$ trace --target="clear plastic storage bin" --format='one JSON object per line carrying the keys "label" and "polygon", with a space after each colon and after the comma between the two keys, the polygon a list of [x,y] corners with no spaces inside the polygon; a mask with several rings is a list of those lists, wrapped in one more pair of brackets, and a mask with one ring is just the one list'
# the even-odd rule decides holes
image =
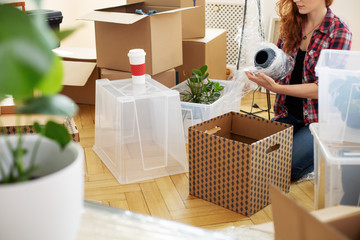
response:
{"label": "clear plastic storage bin", "polygon": [[311,123],[310,129],[314,137],[314,159],[315,181],[314,191],[315,209],[320,209],[325,207],[329,207],[340,204],[343,205],[347,205],[360,206],[360,144],[348,144],[326,143],[319,138],[319,123]]}
{"label": "clear plastic storage bin", "polygon": [[322,50],[317,64],[315,69],[316,73],[319,78],[319,131],[320,139],[329,142],[351,142],[360,143],[360,51],[330,50]]}
{"label": "clear plastic storage bin", "polygon": [[96,80],[95,134],[95,141],[94,150],[120,183],[128,183],[174,174],[186,172],[188,168],[183,128],[181,114],[179,93],[164,86],[151,78],[147,74],[145,84],[140,85],[134,84],[132,79],[110,81],[107,79]]}
{"label": "clear plastic storage bin", "polygon": [[[188,128],[191,126],[218,116],[232,111],[235,112],[240,112],[241,96],[242,90],[244,83],[237,80],[228,81],[226,80],[210,80],[214,82],[219,82],[224,88],[221,93],[220,99],[211,104],[203,104],[187,102],[181,102],[182,117],[184,128],[185,138],[187,142],[188,139]],[[180,93],[189,88],[186,84],[186,80],[172,88]]]}

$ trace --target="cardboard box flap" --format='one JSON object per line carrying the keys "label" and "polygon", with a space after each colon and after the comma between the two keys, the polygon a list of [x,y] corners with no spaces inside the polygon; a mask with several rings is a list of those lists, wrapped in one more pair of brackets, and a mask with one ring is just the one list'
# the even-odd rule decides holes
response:
{"label": "cardboard box flap", "polygon": [[[196,8],[200,7],[199,6],[196,6],[192,7],[178,8],[169,10],[156,13],[157,14],[165,14],[177,12],[184,11]],[[150,6],[153,8],[156,10],[156,6]]]}
{"label": "cardboard box flap", "polygon": [[96,49],[94,48],[86,48],[64,47],[60,47],[52,50],[58,56],[62,58],[72,59],[77,60],[92,60],[96,61]]}
{"label": "cardboard box flap", "polygon": [[210,42],[215,39],[220,35],[225,32],[226,32],[226,29],[220,29],[210,28],[206,28],[206,34],[204,38],[191,38],[185,39],[182,41],[187,42],[195,42],[206,43]]}
{"label": "cardboard box flap", "polygon": [[360,212],[356,212],[358,213],[354,213],[343,216],[339,218],[329,221],[325,222],[332,227],[336,229],[345,235],[350,239],[360,239]]}
{"label": "cardboard box flap", "polygon": [[62,61],[64,72],[63,85],[70,86],[84,86],[88,80],[90,76],[94,70],[96,66],[96,63],[90,62]]}
{"label": "cardboard box flap", "polygon": [[274,222],[275,234],[275,239],[311,240],[323,239],[332,240],[342,240],[347,239],[344,235],[328,225],[321,222],[310,214],[309,212],[295,202],[291,200],[287,197],[279,190],[271,184],[269,186],[271,199],[272,203],[272,209]]}
{"label": "cardboard box flap", "polygon": [[143,19],[144,18],[149,17],[146,15],[142,15],[133,13],[113,12],[94,11],[87,14],[80,18],[80,20],[96,21],[101,22],[115,23],[122,24],[132,24]]}
{"label": "cardboard box flap", "polygon": [[[103,1],[92,1],[91,5],[94,5],[94,10],[104,9],[108,8],[117,7],[123,5],[124,5],[124,1],[116,0],[107,0]],[[144,1],[138,0],[126,0],[127,4],[130,4],[143,2]]]}
{"label": "cardboard box flap", "polygon": [[[144,15],[132,13],[103,11],[99,10],[100,11],[94,11],[87,14],[80,18],[80,20],[96,21],[101,22],[115,23],[122,24],[132,24],[143,19],[144,18],[149,17],[148,15]],[[199,7],[197,6],[194,7],[178,8],[160,12],[149,16],[155,16],[161,14],[169,14],[171,13],[183,11]],[[156,10],[156,6],[146,6],[146,8],[150,8]]]}

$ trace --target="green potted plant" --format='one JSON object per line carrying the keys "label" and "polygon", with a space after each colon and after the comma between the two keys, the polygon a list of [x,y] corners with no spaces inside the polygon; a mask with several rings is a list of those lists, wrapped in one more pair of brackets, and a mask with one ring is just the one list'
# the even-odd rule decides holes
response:
{"label": "green potted plant", "polygon": [[203,104],[210,104],[216,101],[221,95],[221,91],[225,88],[219,82],[215,82],[208,79],[209,73],[207,72],[208,66],[204,65],[198,70],[194,69],[191,76],[187,75],[186,84],[188,88],[180,93],[181,97],[181,101],[188,102],[198,103]]}
{"label": "green potted plant", "polygon": [[209,80],[208,65],[204,65],[199,69],[193,69],[191,76],[187,74],[187,80],[173,87],[172,89],[177,90],[180,94],[182,113],[185,136],[187,141],[187,128],[195,124],[208,120],[212,118],[231,111],[240,111],[241,93],[243,85],[239,80],[234,80],[230,81],[224,80]]}
{"label": "green potted plant", "polygon": [[[2,133],[0,140],[0,239],[35,239],[39,240],[52,239],[74,239],[81,216],[83,197],[83,169],[84,153],[80,145],[72,141],[66,128],[61,124],[49,120],[44,126],[34,122],[34,127],[38,134],[22,134],[19,126],[16,135],[10,136]],[[9,95],[13,97],[18,117],[29,114],[39,114],[60,115],[66,117],[72,117],[77,111],[77,106],[73,101],[65,96],[58,94],[62,87],[62,65],[60,59],[52,52],[52,48],[57,45],[57,39],[40,15],[31,19],[22,11],[10,5],[0,4],[0,101]]]}

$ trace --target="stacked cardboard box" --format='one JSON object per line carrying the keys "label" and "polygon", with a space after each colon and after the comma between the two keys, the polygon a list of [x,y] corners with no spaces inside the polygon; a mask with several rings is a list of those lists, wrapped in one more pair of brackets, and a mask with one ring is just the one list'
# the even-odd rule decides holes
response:
{"label": "stacked cardboard box", "polygon": [[176,70],[178,73],[178,81],[179,83],[187,79],[187,74],[191,75],[193,69],[200,69],[200,67],[204,65],[208,65],[208,72],[210,73],[209,77],[212,79],[225,80],[226,78],[226,30],[220,29],[206,29],[206,36],[203,38],[199,38],[183,39],[183,65],[176,68]]}
{"label": "stacked cardboard box", "polygon": [[[98,9],[82,17],[81,20],[90,20],[95,22],[97,66],[101,73],[100,78],[108,78],[112,80],[123,79],[131,77],[129,60],[127,54],[130,49],[141,48],[145,50],[146,54],[146,73],[166,86],[171,87],[175,85],[175,73],[174,68],[183,64],[182,39],[186,38],[205,37],[205,0],[192,1],[188,0],[174,0],[170,1],[154,0],[147,0],[143,1],[133,0],[128,0],[127,4],[119,6],[116,5],[110,6],[107,3],[106,8]],[[148,15],[134,14],[138,10],[142,10],[145,14],[151,10],[156,10],[158,14]],[[94,92],[94,83],[88,81],[87,85],[91,83],[91,89],[81,88],[87,92]],[[94,99],[91,99],[89,103],[94,103]],[[81,103],[87,103],[82,100]]]}

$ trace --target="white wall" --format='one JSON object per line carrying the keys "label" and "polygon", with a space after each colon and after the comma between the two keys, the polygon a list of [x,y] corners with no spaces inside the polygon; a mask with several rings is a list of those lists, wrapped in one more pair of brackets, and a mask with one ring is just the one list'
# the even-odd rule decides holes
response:
{"label": "white wall", "polygon": [[[102,4],[117,2],[117,3],[122,4],[126,2],[126,0],[63,0],[59,1],[49,0],[44,0],[42,5],[44,9],[49,9],[62,11],[64,18],[60,28],[64,29],[75,26],[84,25],[74,33],[74,34],[64,41],[62,42],[62,46],[79,47],[95,47],[94,27],[92,22],[88,22],[77,19]],[[347,0],[343,1],[339,0],[334,0],[333,6],[331,7],[334,12],[347,23],[353,34],[353,39],[352,50],[360,50],[360,27],[356,24],[360,24],[360,16],[359,12],[360,8],[360,0]],[[268,33],[269,23],[272,16],[277,16],[275,9],[277,0],[262,0],[264,25],[266,36]],[[26,8],[29,9],[35,8],[32,0],[26,0]],[[231,0],[234,1],[243,2],[243,0]],[[217,0],[221,2],[225,0]]]}
{"label": "white wall", "polygon": [[[360,7],[360,0],[335,0],[331,8],[334,13],[343,20],[344,20],[352,32],[353,34],[352,50],[360,51],[360,28],[358,25],[360,22],[360,13],[359,15]],[[264,24],[266,37],[268,33],[269,23],[272,16],[277,16],[275,9],[277,0],[262,0],[262,8],[264,20]]]}

